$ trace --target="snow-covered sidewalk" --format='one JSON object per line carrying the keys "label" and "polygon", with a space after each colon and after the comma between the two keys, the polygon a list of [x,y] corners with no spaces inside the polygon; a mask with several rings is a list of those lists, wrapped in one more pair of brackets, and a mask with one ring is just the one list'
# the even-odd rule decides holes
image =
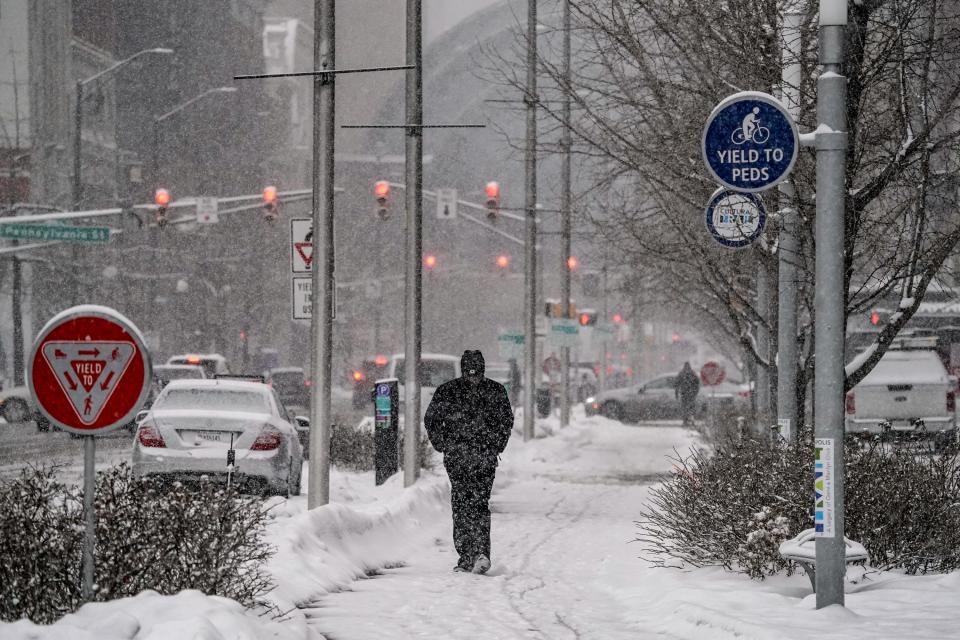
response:
{"label": "snow-covered sidewalk", "polygon": [[269,566],[279,585],[271,595],[285,615],[277,620],[246,611],[231,601],[188,591],[168,598],[147,591],[135,598],[89,605],[47,628],[28,623],[0,624],[0,639],[43,638],[153,640],[177,638],[262,640],[267,638],[356,640],[422,638],[430,639],[703,638],[953,638],[960,627],[960,610],[955,605],[960,575],[913,577],[892,574],[850,575],[858,581],[848,584],[847,607],[817,610],[805,575],[755,581],[717,569],[678,570],[658,569],[638,558],[634,519],[658,473],[669,471],[674,448],[682,452],[695,442],[695,434],[673,425],[625,426],[599,417],[585,418],[581,413],[570,427],[559,431],[552,420],[543,425],[553,434],[525,443],[515,435],[503,457],[493,495],[493,567],[487,576],[452,573],[456,558],[451,542],[448,486],[442,472],[426,474],[416,486],[404,490],[399,474],[382,487],[374,488],[372,474],[332,473],[332,504],[307,513],[305,496],[277,501],[269,539],[279,550]]}

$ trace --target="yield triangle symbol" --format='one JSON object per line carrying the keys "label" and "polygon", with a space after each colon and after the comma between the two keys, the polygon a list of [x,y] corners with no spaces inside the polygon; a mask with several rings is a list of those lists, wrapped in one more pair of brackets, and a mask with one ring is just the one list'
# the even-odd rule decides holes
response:
{"label": "yield triangle symbol", "polygon": [[112,395],[135,353],[135,346],[129,342],[89,341],[73,342],[49,342],[44,345],[42,351],[44,359],[53,371],[60,386],[82,422],[89,425],[95,422]]}
{"label": "yield triangle symbol", "polygon": [[311,267],[313,246],[311,242],[295,242],[294,247],[308,269]]}

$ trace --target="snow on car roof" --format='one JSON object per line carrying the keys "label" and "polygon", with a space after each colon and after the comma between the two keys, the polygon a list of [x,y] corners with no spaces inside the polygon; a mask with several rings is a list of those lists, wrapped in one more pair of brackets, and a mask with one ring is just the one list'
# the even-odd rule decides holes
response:
{"label": "snow on car roof", "polygon": [[[421,353],[421,360],[427,359],[436,360],[446,360],[455,362],[459,362],[462,357],[449,354],[427,353]],[[405,358],[405,353],[398,353],[390,357],[397,359]]]}
{"label": "snow on car roof", "polygon": [[277,367],[266,370],[269,374],[280,373],[303,373],[304,369],[301,367]]}
{"label": "snow on car roof", "polygon": [[264,393],[269,393],[269,388],[265,384],[260,382],[231,379],[182,379],[171,381],[165,388],[165,390],[174,390],[182,388],[215,388],[234,391],[252,391]]}
{"label": "snow on car roof", "polygon": [[948,380],[946,370],[934,351],[923,350],[890,350],[885,353],[877,364],[859,384],[866,385],[937,383],[946,384]]}
{"label": "snow on car roof", "polygon": [[153,371],[162,370],[160,371],[177,370],[187,370],[191,371],[203,369],[200,365],[188,364],[158,364],[153,366]]}

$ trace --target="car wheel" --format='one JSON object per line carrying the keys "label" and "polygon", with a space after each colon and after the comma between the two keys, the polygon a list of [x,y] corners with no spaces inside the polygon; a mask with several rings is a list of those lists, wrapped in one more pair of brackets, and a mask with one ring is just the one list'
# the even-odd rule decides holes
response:
{"label": "car wheel", "polygon": [[623,409],[619,402],[607,401],[601,407],[601,415],[610,419],[619,421],[623,421]]}
{"label": "car wheel", "polygon": [[51,432],[51,425],[48,419],[40,413],[36,411],[34,418],[37,428],[38,432]]}
{"label": "car wheel", "polygon": [[9,423],[21,423],[28,421],[29,412],[29,408],[25,400],[21,398],[10,398],[3,403],[2,412],[3,418]]}

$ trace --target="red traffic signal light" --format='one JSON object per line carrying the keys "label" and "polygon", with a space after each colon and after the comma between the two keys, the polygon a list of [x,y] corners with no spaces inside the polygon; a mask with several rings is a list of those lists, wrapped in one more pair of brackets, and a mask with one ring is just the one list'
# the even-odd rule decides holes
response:
{"label": "red traffic signal light", "polygon": [[377,212],[380,218],[386,220],[389,216],[389,207],[390,185],[388,181],[381,180],[374,183],[374,195],[377,206]]}
{"label": "red traffic signal light", "polygon": [[615,313],[612,317],[612,321],[616,324],[622,324],[623,322],[623,318],[621,314],[617,313]]}
{"label": "red traffic signal light", "polygon": [[156,206],[155,217],[158,227],[163,228],[167,222],[167,208],[171,201],[171,195],[167,189],[159,188],[155,191],[154,200]]}
{"label": "red traffic signal light", "polygon": [[509,256],[502,254],[496,257],[496,266],[501,269],[505,269],[509,266],[510,262]]}
{"label": "red traffic signal light", "polygon": [[578,318],[580,326],[592,326],[596,323],[597,317],[597,313],[594,311],[584,311],[579,314]]}
{"label": "red traffic signal light", "polygon": [[870,314],[870,321],[871,325],[875,326],[879,325],[881,319],[879,313],[875,311]]}
{"label": "red traffic signal light", "polygon": [[573,256],[569,256],[567,262],[568,269],[572,270],[576,269],[579,265],[579,260]]}
{"label": "red traffic signal light", "polygon": [[428,269],[432,269],[436,267],[437,263],[437,256],[430,254],[423,257],[423,263]]}
{"label": "red traffic signal light", "polygon": [[264,187],[262,194],[264,203],[263,208],[265,218],[269,223],[277,219],[279,215],[278,202],[278,192],[276,187],[272,185]]}
{"label": "red traffic signal light", "polygon": [[499,214],[500,204],[500,187],[498,182],[494,181],[489,181],[485,187],[486,201],[487,215],[489,219],[496,219]]}

